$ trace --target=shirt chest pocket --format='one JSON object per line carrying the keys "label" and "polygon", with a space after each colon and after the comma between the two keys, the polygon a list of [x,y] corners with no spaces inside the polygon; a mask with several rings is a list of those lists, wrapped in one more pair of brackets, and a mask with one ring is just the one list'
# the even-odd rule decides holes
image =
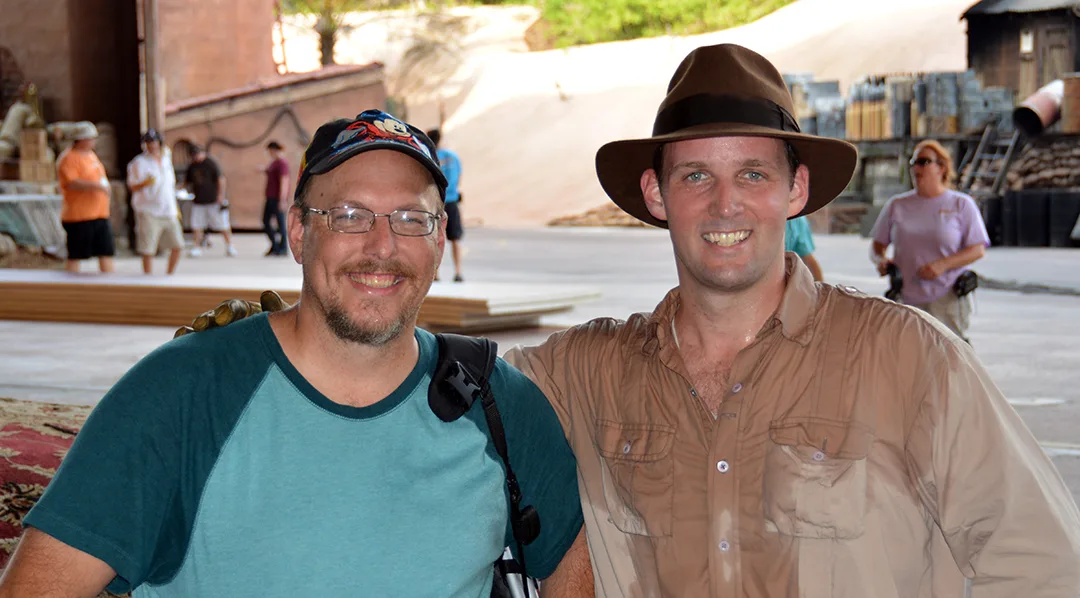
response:
{"label": "shirt chest pocket", "polygon": [[672,519],[674,465],[671,452],[676,428],[662,424],[637,424],[601,420],[596,423],[596,439],[598,451],[604,462],[602,467],[604,496],[611,520],[618,529],[626,533],[647,536],[670,536],[672,532]]}
{"label": "shirt chest pocket", "polygon": [[867,505],[867,456],[873,443],[873,434],[845,423],[814,421],[810,422],[777,422],[771,427],[765,462],[764,506],[767,529],[794,537],[828,539],[848,539],[862,536]]}

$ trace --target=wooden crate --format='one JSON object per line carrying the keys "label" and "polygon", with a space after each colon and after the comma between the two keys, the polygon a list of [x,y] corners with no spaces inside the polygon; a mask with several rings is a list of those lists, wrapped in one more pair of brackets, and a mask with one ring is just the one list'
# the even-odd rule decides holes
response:
{"label": "wooden crate", "polygon": [[45,129],[26,129],[21,132],[20,140],[19,155],[21,160],[40,162],[44,162],[49,160],[47,138]]}
{"label": "wooden crate", "polygon": [[48,161],[19,160],[19,177],[21,181],[36,183],[47,183],[55,180],[55,168],[53,163]]}

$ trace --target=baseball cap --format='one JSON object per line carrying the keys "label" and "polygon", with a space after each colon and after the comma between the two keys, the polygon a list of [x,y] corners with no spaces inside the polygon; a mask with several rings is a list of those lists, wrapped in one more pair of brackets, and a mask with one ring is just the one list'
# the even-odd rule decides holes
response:
{"label": "baseball cap", "polygon": [[142,135],[140,141],[143,142],[156,141],[160,143],[164,140],[162,136],[155,128],[150,128]]}
{"label": "baseball cap", "polygon": [[428,170],[438,187],[441,199],[445,200],[447,181],[441,170],[437,160],[435,146],[423,131],[381,110],[366,110],[353,119],[339,119],[326,123],[319,127],[304,153],[294,196],[298,198],[311,177],[329,172],[349,159],[366,151],[383,149],[401,152],[416,160]]}
{"label": "baseball cap", "polygon": [[72,131],[72,140],[84,140],[97,138],[99,135],[96,127],[92,122],[86,121],[81,121],[74,124]]}

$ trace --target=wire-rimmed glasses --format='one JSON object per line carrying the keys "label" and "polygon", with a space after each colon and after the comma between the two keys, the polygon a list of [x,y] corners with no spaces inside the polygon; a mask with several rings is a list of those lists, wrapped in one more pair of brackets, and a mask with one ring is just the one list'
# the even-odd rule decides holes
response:
{"label": "wire-rimmed glasses", "polygon": [[345,206],[324,210],[308,207],[304,209],[308,212],[315,213],[326,217],[329,230],[346,234],[356,234],[369,232],[373,228],[376,217],[387,217],[391,231],[398,235],[415,237],[431,235],[442,216],[420,210],[396,210],[387,214],[379,214],[365,208]]}

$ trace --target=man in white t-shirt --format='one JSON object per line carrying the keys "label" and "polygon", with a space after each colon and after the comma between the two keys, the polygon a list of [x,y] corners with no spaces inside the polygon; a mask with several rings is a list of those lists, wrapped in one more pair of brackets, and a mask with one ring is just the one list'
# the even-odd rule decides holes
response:
{"label": "man in white t-shirt", "polygon": [[136,232],[136,252],[142,256],[144,274],[151,274],[153,259],[159,248],[169,250],[167,274],[174,274],[184,245],[183,233],[178,217],[178,209],[176,197],[176,180],[169,149],[163,146],[163,138],[156,130],[150,129],[141,137],[143,152],[132,160],[127,166],[127,183],[133,194],[131,204],[135,214]]}

